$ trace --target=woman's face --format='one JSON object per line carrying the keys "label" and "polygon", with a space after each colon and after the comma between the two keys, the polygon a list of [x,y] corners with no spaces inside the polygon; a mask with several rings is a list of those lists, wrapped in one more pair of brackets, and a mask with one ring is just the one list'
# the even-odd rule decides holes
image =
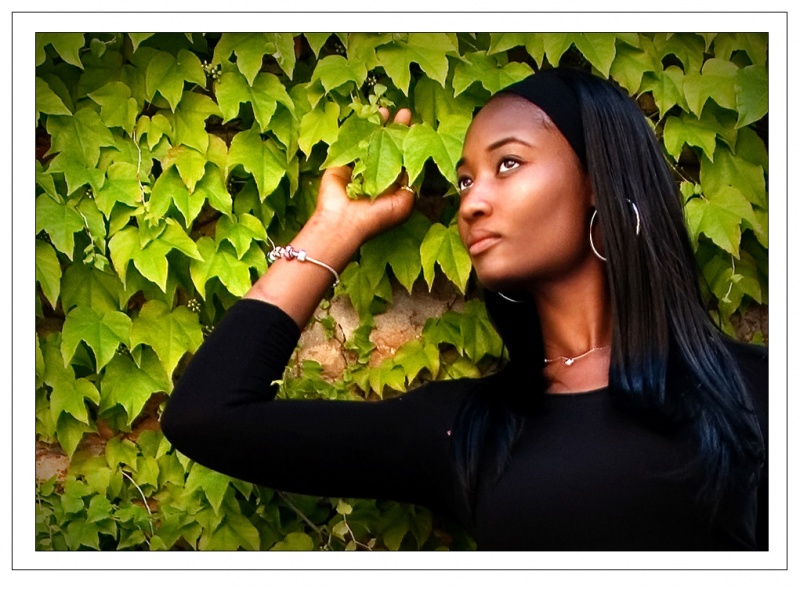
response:
{"label": "woman's face", "polygon": [[479,280],[489,289],[509,292],[531,290],[542,281],[554,280],[578,269],[591,258],[588,240],[588,229],[593,200],[590,184],[580,165],[579,159],[565,138],[541,109],[523,98],[505,95],[494,98],[477,114],[468,131],[457,173],[461,199],[458,221],[461,238],[468,250]]}

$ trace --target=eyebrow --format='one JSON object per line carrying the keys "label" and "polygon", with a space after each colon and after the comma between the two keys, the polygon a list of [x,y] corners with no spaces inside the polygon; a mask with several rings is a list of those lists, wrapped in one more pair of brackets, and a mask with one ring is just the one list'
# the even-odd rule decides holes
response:
{"label": "eyebrow", "polygon": [[[486,151],[492,151],[497,149],[509,143],[519,143],[529,147],[533,147],[531,144],[523,140],[513,136],[509,136],[498,140],[489,145],[486,149]],[[462,156],[456,163],[455,168],[456,170],[464,164],[466,160]]]}

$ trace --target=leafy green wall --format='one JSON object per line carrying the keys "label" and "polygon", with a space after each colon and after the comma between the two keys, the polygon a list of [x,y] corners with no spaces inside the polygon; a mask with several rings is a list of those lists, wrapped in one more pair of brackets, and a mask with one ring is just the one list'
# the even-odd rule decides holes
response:
{"label": "leafy green wall", "polygon": [[[396,395],[421,381],[482,374],[496,363],[502,349],[470,282],[470,263],[453,223],[459,200],[453,186],[454,168],[471,115],[492,93],[548,64],[570,64],[613,78],[637,99],[662,142],[684,199],[687,220],[708,289],[709,308],[727,331],[743,310],[767,303],[767,36],[763,34],[269,34],[38,34],[36,40],[36,447],[52,452],[62,448],[71,461],[66,475],[37,482],[36,549],[472,549],[466,534],[422,508],[386,501],[315,498],[272,491],[214,473],[173,450],[157,428],[158,411],[189,358],[224,313],[267,267],[268,238],[285,245],[310,216],[321,171],[325,166],[355,163],[354,195],[378,195],[404,167],[423,198],[409,222],[364,245],[330,296],[349,298],[362,324],[344,344],[353,360],[335,383],[321,377],[321,365],[308,360],[286,372],[282,396],[357,400]],[[464,310],[429,319],[420,337],[405,343],[393,357],[371,366],[373,318],[391,306],[393,285],[433,287],[435,281],[449,283],[466,297]],[[410,128],[380,125],[378,107],[411,107],[415,124]],[[332,318],[315,319],[333,336]]]}

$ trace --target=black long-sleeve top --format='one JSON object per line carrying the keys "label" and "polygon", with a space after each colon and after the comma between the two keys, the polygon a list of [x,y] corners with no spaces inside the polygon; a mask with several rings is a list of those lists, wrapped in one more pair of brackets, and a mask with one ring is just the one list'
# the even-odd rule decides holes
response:
{"label": "black long-sleeve top", "polygon": [[[300,336],[298,327],[281,309],[265,303],[245,299],[234,305],[195,356],[170,397],[160,424],[167,438],[184,454],[208,467],[237,478],[278,489],[321,496],[382,498],[415,503],[455,516],[473,535],[480,550],[741,550],[763,548],[766,531],[766,475],[758,491],[746,492],[713,522],[695,498],[696,486],[679,473],[697,454],[688,431],[659,433],[614,405],[606,389],[572,394],[547,394],[534,416],[530,416],[503,475],[496,483],[481,485],[473,512],[460,500],[451,443],[457,412],[468,396],[508,381],[492,377],[428,383],[399,397],[379,402],[309,400],[273,400],[282,374]],[[765,349],[740,345],[734,348],[759,413],[762,430],[766,433],[767,389],[767,355]]]}

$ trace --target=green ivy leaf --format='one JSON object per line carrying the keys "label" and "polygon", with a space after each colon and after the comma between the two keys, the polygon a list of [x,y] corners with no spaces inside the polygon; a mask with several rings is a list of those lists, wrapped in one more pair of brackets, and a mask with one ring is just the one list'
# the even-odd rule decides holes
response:
{"label": "green ivy leaf", "polygon": [[663,71],[644,72],[640,89],[641,92],[651,92],[657,107],[663,117],[673,106],[678,105],[682,106],[685,104],[684,91],[684,73],[676,66],[669,66]]}
{"label": "green ivy leaf", "polygon": [[57,202],[47,194],[42,194],[36,200],[35,210],[36,220],[35,228],[37,233],[43,230],[47,232],[54,247],[59,251],[63,253],[71,260],[73,256],[74,244],[74,233],[84,229],[83,218],[74,206]]}
{"label": "green ivy leaf", "polygon": [[742,128],[738,130],[734,152],[737,156],[748,162],[760,167],[767,173],[769,168],[769,162],[768,153],[764,141],[760,138],[756,132],[748,128]]}
{"label": "green ivy leaf", "polygon": [[240,103],[251,103],[253,113],[261,131],[265,133],[270,127],[270,121],[275,113],[278,103],[282,104],[293,113],[294,105],[284,86],[275,75],[267,73],[258,73],[251,86],[243,74],[235,72],[224,73],[215,88],[218,103],[223,115],[223,122],[228,122],[238,116]]}
{"label": "green ivy leaf", "polygon": [[720,247],[735,257],[739,257],[739,248],[741,240],[741,221],[745,219],[757,224],[751,204],[738,189],[731,186],[721,189],[704,198],[695,198],[690,200],[685,207],[687,222],[690,232],[696,241],[700,233],[704,234]]}
{"label": "green ivy leaf", "polygon": [[90,108],[82,108],[70,116],[48,116],[46,127],[51,139],[51,148],[48,153],[69,153],[71,160],[81,163],[89,168],[95,167],[99,160],[101,147],[114,147],[115,143],[112,134],[100,118],[99,114]]}
{"label": "green ivy leaf", "polygon": [[67,314],[62,331],[62,349],[63,361],[65,366],[71,361],[80,342],[84,341],[94,351],[96,362],[96,370],[100,370],[113,358],[120,343],[130,345],[131,319],[126,315],[118,311],[110,311],[103,313],[99,313],[93,309],[84,307],[76,307]]}
{"label": "green ivy leaf", "polygon": [[274,544],[270,549],[273,551],[307,551],[314,550],[315,546],[314,540],[307,534],[303,532],[291,532],[285,536],[284,539]]}
{"label": "green ivy leaf", "polygon": [[132,135],[140,109],[136,99],[132,97],[130,87],[122,82],[113,81],[89,94],[90,98],[100,106],[100,117],[108,127],[120,127],[130,135]]}
{"label": "green ivy leaf", "polygon": [[767,202],[766,183],[763,170],[760,166],[735,155],[725,146],[718,146],[713,162],[705,157],[701,158],[700,171],[700,178],[705,194],[715,194],[729,187],[734,187],[742,193],[752,203],[762,208],[767,209]]}
{"label": "green ivy leaf", "polygon": [[[522,46],[526,48],[531,56],[539,63],[544,50],[541,36],[537,34],[514,32],[505,32],[503,33],[489,33],[490,37],[490,44],[486,54],[491,55],[499,53],[503,53],[515,47]],[[535,51],[538,45],[539,51]]]}
{"label": "green ivy leaf", "polygon": [[395,365],[401,366],[405,374],[405,378],[409,384],[415,379],[422,370],[426,369],[435,377],[438,373],[440,365],[438,346],[432,344],[423,342],[415,339],[404,344],[398,350],[392,360]]}
{"label": "green ivy leaf", "polygon": [[459,236],[457,226],[453,225],[446,227],[438,222],[431,226],[422,243],[420,250],[424,277],[430,289],[433,285],[434,275],[434,265],[438,264],[447,277],[464,293],[471,270],[471,262]]}
{"label": "green ivy leaf", "polygon": [[[50,411],[53,420],[58,423],[62,416],[67,414],[82,424],[89,425],[89,418],[85,403],[87,399],[95,404],[100,403],[100,395],[93,383],[84,378],[74,380],[61,380],[54,382],[50,398]],[[72,434],[72,428],[67,427],[67,430]],[[79,427],[81,435],[85,430]]]}
{"label": "green ivy leaf", "polygon": [[502,341],[494,329],[484,307],[479,301],[474,300],[466,303],[465,307],[463,312],[449,311],[440,317],[428,319],[423,329],[423,340],[434,345],[446,343],[454,346],[460,354],[468,356],[472,361],[477,363],[487,356],[499,357],[502,352]]}
{"label": "green ivy leaf", "polygon": [[683,71],[689,74],[699,73],[704,62],[706,48],[705,41],[701,36],[691,33],[659,33],[653,36],[653,46],[660,60],[670,55],[677,57],[683,65]]}
{"label": "green ivy leaf", "polygon": [[736,109],[738,113],[737,128],[741,128],[761,119],[767,114],[769,105],[768,96],[768,74],[766,66],[748,66],[737,71],[735,84],[736,100]]}
{"label": "green ivy leaf", "polygon": [[[426,124],[435,128],[440,121],[455,117],[471,121],[473,112],[477,105],[474,98],[468,93],[463,93],[454,98],[452,87],[443,88],[436,82],[427,78],[421,78],[414,87],[414,112]],[[418,125],[413,125],[412,130]]]}
{"label": "green ivy leaf", "polygon": [[250,248],[253,240],[266,241],[267,235],[263,225],[260,220],[250,214],[244,213],[236,219],[232,219],[226,216],[221,217],[217,222],[215,236],[217,241],[221,243],[226,240],[230,242],[234,247],[238,258],[241,259]]}
{"label": "green ivy leaf", "polygon": [[684,78],[684,92],[688,106],[691,112],[697,116],[701,116],[706,101],[711,97],[719,106],[736,111],[736,96],[735,87],[738,69],[734,63],[712,58],[705,62],[702,69],[702,73],[689,73]]}
{"label": "green ivy leaf", "polygon": [[286,156],[275,144],[272,140],[263,141],[256,130],[252,129],[237,134],[232,141],[229,152],[229,164],[231,168],[238,164],[242,165],[245,170],[253,175],[259,190],[259,195],[262,200],[276,189],[281,179],[286,173]]}
{"label": "green ivy leaf", "polygon": [[41,112],[49,115],[61,115],[70,116],[72,113],[59,96],[54,92],[46,81],[40,77],[36,77],[35,82],[35,93],[36,119],[38,122]]}
{"label": "green ivy leaf", "polygon": [[256,527],[245,517],[240,514],[226,512],[223,521],[211,534],[207,542],[198,547],[202,550],[236,550],[241,547],[247,550],[259,550],[260,546],[258,531]]}
{"label": "green ivy leaf", "polygon": [[219,514],[225,494],[231,481],[230,477],[195,463],[189,472],[186,480],[185,493],[194,493],[201,490],[208,500],[215,513]]}
{"label": "green ivy leaf", "polygon": [[699,148],[713,161],[713,157],[716,147],[716,132],[703,123],[690,113],[683,112],[678,116],[668,116],[665,123],[663,135],[664,139],[664,144],[668,153],[677,161],[685,143]]}
{"label": "green ivy leaf", "polygon": [[[409,33],[406,41],[398,40],[390,44],[379,47],[376,52],[380,64],[395,84],[404,94],[408,95],[410,80],[410,65],[416,62],[425,74],[445,86],[448,70],[447,53],[457,53],[457,47],[451,35],[444,33]],[[357,84],[364,83],[362,78]]]}
{"label": "green ivy leaf", "polygon": [[[146,403],[153,394],[160,392],[172,392],[172,382],[159,359],[154,352],[148,349],[142,349],[139,367],[129,355],[116,355],[106,367],[101,384],[101,400],[99,409],[102,414],[118,405],[124,409],[127,416],[126,425],[129,426],[141,413]],[[131,460],[124,463],[135,465],[135,449]],[[109,456],[108,449],[105,455]]]}
{"label": "green ivy leaf", "polygon": [[275,49],[272,55],[288,78],[292,79],[296,62],[295,49],[295,40],[296,34],[288,33],[270,33],[268,34],[272,39]]}
{"label": "green ivy leaf", "polygon": [[79,154],[65,153],[58,153],[50,163],[48,167],[47,174],[52,176],[53,174],[62,173],[67,184],[67,190],[70,194],[75,192],[83,186],[88,184],[96,193],[101,190],[104,183],[104,175],[103,170],[92,167],[88,167],[84,162],[79,159]]}
{"label": "green ivy leaf", "polygon": [[321,108],[319,103],[315,108],[304,115],[300,123],[298,145],[305,155],[309,156],[314,145],[321,141],[330,146],[335,142],[339,134],[338,119],[340,108],[336,102],[324,101]]}
{"label": "green ivy leaf", "polygon": [[174,204],[184,218],[185,225],[189,227],[202,209],[205,196],[201,193],[191,193],[180,176],[177,168],[173,166],[162,173],[155,182],[149,202],[150,206],[150,215],[156,218],[160,218],[166,216],[170,206]]}
{"label": "green ivy leaf", "polygon": [[59,296],[62,272],[55,250],[48,243],[38,239],[35,242],[35,269],[36,279],[39,283],[45,296],[50,303],[51,307],[55,309],[57,301]]}
{"label": "green ivy leaf", "polygon": [[327,158],[320,167],[325,168],[346,165],[365,156],[373,133],[381,126],[377,124],[351,115],[343,124],[339,130],[338,137],[328,150]]}
{"label": "green ivy leaf", "polygon": [[275,44],[268,33],[223,33],[215,47],[213,63],[219,63],[223,61],[229,61],[232,54],[236,55],[236,67],[244,76],[252,87],[256,77],[261,70],[264,54],[270,54],[274,51]]}
{"label": "green ivy leaf", "polygon": [[714,57],[726,60],[731,60],[735,51],[744,51],[750,59],[752,64],[762,66],[766,65],[767,55],[767,47],[768,35],[761,33],[719,33],[714,39]]}
{"label": "green ivy leaf", "polygon": [[593,66],[603,74],[603,76],[608,77],[613,62],[616,55],[616,41],[617,35],[612,33],[580,33],[573,36],[572,39],[576,47]]}
{"label": "green ivy leaf", "polygon": [[332,33],[309,33],[307,32],[302,34],[306,39],[315,56],[318,57],[320,51]]}
{"label": "green ivy leaf", "polygon": [[406,289],[410,293],[414,283],[419,275],[421,268],[420,246],[431,224],[428,218],[416,211],[405,223],[381,234],[365,243],[361,248],[361,268],[372,284],[376,284],[384,273],[387,263],[391,268],[396,278]]}
{"label": "green ivy leaf", "polygon": [[144,115],[140,116],[137,121],[136,134],[140,141],[143,136],[147,135],[147,145],[150,150],[156,147],[163,137],[171,137],[173,134],[173,129],[169,118],[159,112],[151,117]]}
{"label": "green ivy leaf", "polygon": [[141,309],[139,315],[133,322],[130,332],[130,346],[132,350],[142,344],[147,344],[156,352],[164,367],[170,377],[180,360],[186,352],[194,353],[203,341],[202,330],[197,315],[184,307],[178,307],[173,310],[166,303],[156,300],[145,302]]}
{"label": "green ivy leaf", "polygon": [[[357,86],[361,86],[365,81],[367,74],[367,68],[363,63],[357,60],[353,61],[339,55],[329,55],[322,59],[318,62],[311,77],[310,83],[320,82],[326,93],[330,93],[333,90],[348,83],[353,83]],[[316,106],[316,101],[312,101],[312,106]]]}
{"label": "green ivy leaf", "polygon": [[106,217],[110,218],[114,205],[118,202],[130,207],[136,207],[142,201],[142,190],[137,177],[138,173],[136,166],[123,162],[115,162],[106,170],[106,177],[101,189],[95,193],[95,200],[98,207]]}
{"label": "green ivy leaf", "polygon": [[237,257],[235,253],[224,244],[217,244],[211,237],[202,237],[197,243],[198,249],[204,261],[193,260],[190,264],[190,273],[192,281],[201,297],[206,298],[205,288],[207,281],[213,277],[217,277],[232,295],[241,297],[249,290],[251,283],[248,264]]}
{"label": "green ivy leaf", "polygon": [[438,131],[434,131],[432,127],[425,123],[415,125],[410,128],[404,140],[403,146],[405,167],[411,182],[415,182],[423,170],[425,161],[429,158],[433,159],[443,176],[452,183],[456,183],[455,165],[460,156],[463,142],[470,119],[456,116],[446,116],[439,126]]}
{"label": "green ivy leaf", "polygon": [[198,181],[204,176],[207,159],[204,153],[201,153],[194,149],[179,145],[171,148],[161,162],[165,171],[173,166],[177,169],[181,179],[188,189],[189,193],[192,193]]}
{"label": "green ivy leaf", "polygon": [[456,64],[453,76],[452,85],[455,96],[459,95],[475,82],[479,83],[492,94],[530,75],[534,72],[527,64],[512,62],[504,65],[498,62],[497,58],[490,56],[485,52],[473,52],[462,56],[462,60]]}
{"label": "green ivy leaf", "polygon": [[194,92],[185,92],[172,117],[173,138],[173,144],[191,147],[205,154],[209,146],[209,136],[205,128],[206,120],[211,116],[222,116],[216,103],[210,97]]}
{"label": "green ivy leaf", "polygon": [[382,399],[384,390],[387,386],[392,390],[400,392],[405,391],[406,376],[404,369],[390,361],[389,361],[369,370],[368,382],[371,390]]}
{"label": "green ivy leaf", "polygon": [[35,166],[35,177],[36,185],[42,189],[47,194],[56,200],[60,200],[55,187],[55,183],[51,174],[45,172],[44,168],[40,162],[36,159]]}
{"label": "green ivy leaf", "polygon": [[147,65],[145,75],[146,93],[148,100],[152,100],[157,92],[168,101],[172,111],[175,111],[184,94],[184,84],[188,82],[197,84],[204,88],[206,81],[205,73],[197,55],[187,50],[181,49],[176,56],[164,51],[154,51]]}
{"label": "green ivy leaf", "polygon": [[46,54],[45,49],[47,45],[51,45],[58,55],[67,63],[83,70],[83,66],[79,54],[85,43],[85,38],[83,33],[46,33],[36,32],[36,65],[38,66],[44,63],[46,58]]}
{"label": "green ivy leaf", "polygon": [[564,33],[543,33],[542,38],[545,54],[550,64],[558,64],[562,56],[572,44],[572,35]]}
{"label": "green ivy leaf", "polygon": [[610,69],[610,77],[614,79],[632,95],[637,94],[642,84],[643,77],[646,72],[661,72],[663,68],[660,63],[655,60],[653,54],[641,49],[622,44],[616,51],[616,55]]}
{"label": "green ivy leaf", "polygon": [[86,521],[89,523],[93,523],[105,520],[110,519],[113,507],[108,498],[103,496],[96,495],[91,498],[86,515]]}
{"label": "green ivy leaf", "polygon": [[216,166],[212,165],[206,167],[206,173],[196,186],[194,194],[199,198],[201,197],[205,200],[215,209],[229,216],[232,211],[232,198],[226,187],[222,171]]}
{"label": "green ivy leaf", "polygon": [[177,249],[194,260],[203,259],[194,242],[174,220],[166,219],[165,223],[159,225],[159,233],[153,237],[148,236],[147,223],[140,227],[128,227],[116,233],[109,241],[112,262],[125,286],[126,283],[128,261],[132,261],[142,275],[156,284],[165,292],[167,287],[168,263],[166,256],[172,249]]}
{"label": "green ivy leaf", "polygon": [[62,285],[62,307],[67,313],[74,307],[83,307],[90,308],[101,314],[113,311],[119,311],[121,307],[122,291],[122,286],[115,273],[102,271],[84,264],[73,264],[65,269]]}
{"label": "green ivy leaf", "polygon": [[140,44],[154,35],[154,33],[128,33],[128,37],[131,39],[133,51],[136,52]]}
{"label": "green ivy leaf", "polygon": [[376,129],[371,138],[364,164],[366,168],[364,175],[364,192],[372,197],[376,197],[389,187],[398,177],[402,170],[403,158],[402,146],[404,137],[408,131],[408,127],[401,125],[391,125]]}

